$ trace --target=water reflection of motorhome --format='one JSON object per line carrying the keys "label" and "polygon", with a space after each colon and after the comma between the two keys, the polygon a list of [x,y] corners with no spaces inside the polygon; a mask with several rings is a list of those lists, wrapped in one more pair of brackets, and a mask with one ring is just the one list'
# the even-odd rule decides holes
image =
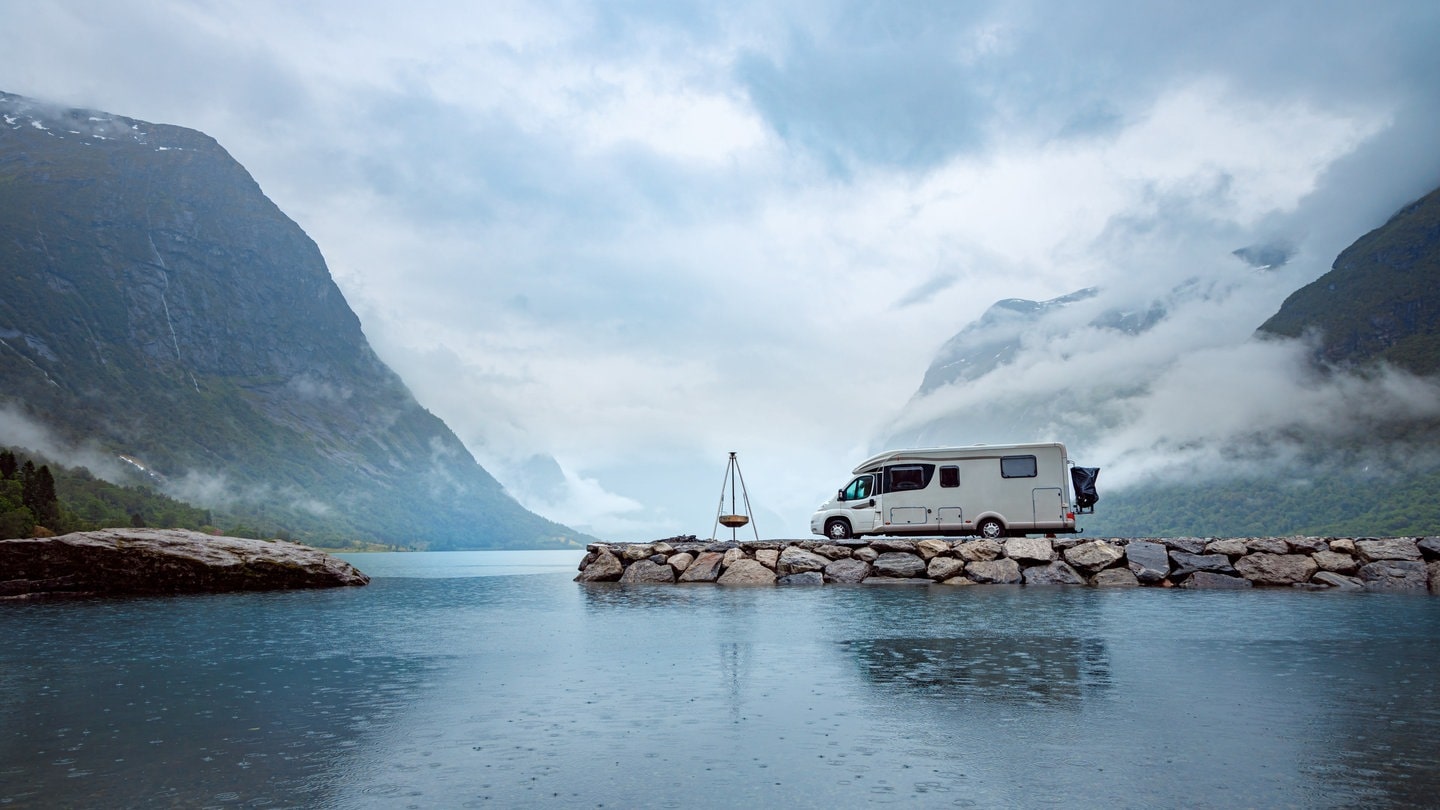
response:
{"label": "water reflection of motorhome", "polygon": [[958,702],[977,701],[1057,707],[1075,706],[1108,690],[1111,684],[1109,657],[1104,640],[1090,638],[1007,635],[988,637],[950,638],[883,638],[841,642],[858,661],[867,680],[879,686],[921,692],[928,696]]}

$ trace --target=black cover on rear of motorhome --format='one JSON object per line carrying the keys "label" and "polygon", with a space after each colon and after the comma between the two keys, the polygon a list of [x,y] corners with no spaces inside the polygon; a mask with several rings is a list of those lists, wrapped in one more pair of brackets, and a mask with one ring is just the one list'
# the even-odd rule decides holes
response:
{"label": "black cover on rear of motorhome", "polygon": [[1099,468],[1076,467],[1070,469],[1077,507],[1083,510],[1092,509],[1099,497],[1096,487],[1096,480],[1098,476]]}

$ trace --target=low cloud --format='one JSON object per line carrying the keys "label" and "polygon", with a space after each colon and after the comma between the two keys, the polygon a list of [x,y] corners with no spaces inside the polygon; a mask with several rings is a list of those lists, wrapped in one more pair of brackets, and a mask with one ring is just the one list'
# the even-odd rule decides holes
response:
{"label": "low cloud", "polygon": [[117,457],[89,444],[77,445],[57,437],[51,429],[12,406],[0,407],[0,445],[20,448],[36,452],[63,466],[84,468],[101,479],[120,484],[134,484],[134,477],[126,472],[133,469]]}
{"label": "low cloud", "polygon": [[263,507],[278,504],[319,517],[326,517],[336,514],[334,506],[311,496],[293,487],[278,487],[262,484],[238,485],[223,473],[211,473],[189,470],[184,475],[168,478],[163,487],[165,494],[200,507],[225,510],[247,506]]}

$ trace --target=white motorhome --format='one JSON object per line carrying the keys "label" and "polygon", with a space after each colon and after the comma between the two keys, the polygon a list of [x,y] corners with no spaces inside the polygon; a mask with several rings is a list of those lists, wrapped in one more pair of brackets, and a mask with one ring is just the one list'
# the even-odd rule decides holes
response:
{"label": "white motorhome", "polygon": [[1074,467],[1061,443],[1024,444],[896,450],[884,452],[864,461],[853,470],[855,477],[812,515],[811,532],[837,539],[866,535],[978,535],[991,538],[1030,533],[1077,533],[1076,514],[1094,510],[1096,468]]}

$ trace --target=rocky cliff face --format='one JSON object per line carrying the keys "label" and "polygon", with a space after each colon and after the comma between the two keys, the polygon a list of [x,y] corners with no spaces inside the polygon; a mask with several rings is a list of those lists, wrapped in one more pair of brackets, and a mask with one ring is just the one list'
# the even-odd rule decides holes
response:
{"label": "rocky cliff face", "polygon": [[64,110],[0,93],[0,265],[6,274],[0,308],[0,401],[20,407],[62,435],[140,460],[165,487],[256,523],[316,539],[353,538],[434,548],[539,547],[585,538],[526,511],[508,497],[440,420],[419,406],[399,378],[375,356],[312,240],[264,195],[253,179],[214,140],[199,132],[84,110]]}
{"label": "rocky cliff face", "polygon": [[1278,312],[1260,327],[1260,333],[1296,337],[1308,331],[1317,332],[1321,341],[1318,360],[1332,364],[1385,360],[1419,374],[1440,372],[1440,188],[1396,213],[1387,223],[1362,237],[1339,255],[1328,273],[1291,295]]}

